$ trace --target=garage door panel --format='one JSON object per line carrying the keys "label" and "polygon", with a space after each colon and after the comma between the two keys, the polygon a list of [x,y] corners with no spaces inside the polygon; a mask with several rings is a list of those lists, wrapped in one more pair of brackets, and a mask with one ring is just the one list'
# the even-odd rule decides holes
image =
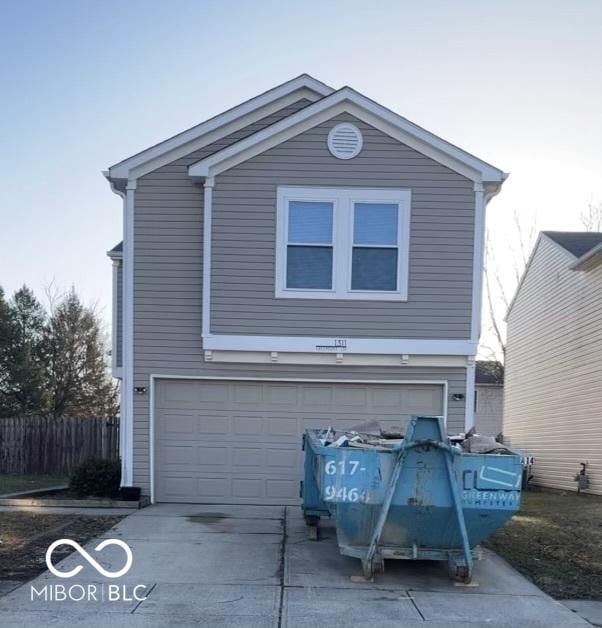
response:
{"label": "garage door panel", "polygon": [[368,393],[368,389],[361,387],[343,387],[334,390],[334,402],[337,407],[358,407],[365,408],[367,403]]}
{"label": "garage door panel", "polygon": [[299,391],[298,386],[277,384],[271,385],[267,384],[266,388],[268,400],[267,400],[270,407],[279,406],[283,406],[291,408],[296,408],[298,404]]}
{"label": "garage door panel", "polygon": [[232,419],[233,434],[236,436],[248,436],[263,435],[266,430],[265,424],[266,420],[263,416],[234,416]]}
{"label": "garage door panel", "polygon": [[442,414],[442,385],[317,384],[307,383],[185,381],[158,381],[156,394],[155,423],[155,494],[157,501],[205,503],[298,504],[298,488],[302,467],[301,435],[305,429],[331,426],[341,431],[375,417],[383,427],[403,426],[410,414]]}

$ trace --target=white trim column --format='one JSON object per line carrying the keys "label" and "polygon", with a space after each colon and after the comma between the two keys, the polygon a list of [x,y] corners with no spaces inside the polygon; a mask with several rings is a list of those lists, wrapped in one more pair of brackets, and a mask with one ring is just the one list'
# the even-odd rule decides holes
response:
{"label": "white trim column", "polygon": [[212,195],[214,184],[214,177],[207,177],[204,182],[203,224],[203,253],[202,257],[203,261],[202,276],[203,281],[202,288],[202,301],[201,305],[202,317],[202,335],[203,341],[210,333],[210,310],[211,288],[211,242],[212,212]]}
{"label": "white trim column", "polygon": [[475,398],[475,387],[476,365],[474,355],[468,359],[468,365],[466,369],[466,386],[465,409],[465,431],[468,432],[475,424],[474,406]]}
{"label": "white trim column", "polygon": [[482,294],[482,289],[485,260],[485,240],[486,234],[485,227],[486,223],[485,216],[485,191],[484,186],[480,183],[474,183],[475,199],[475,215],[473,245],[473,287],[471,321],[471,340],[476,343],[479,341],[481,332]]}
{"label": "white trim column", "polygon": [[127,182],[124,205],[123,228],[124,235],[123,252],[123,362],[121,394],[120,441],[120,452],[122,464],[122,486],[133,486],[133,472],[134,406],[133,402],[134,388],[134,355],[133,330],[134,308],[133,304],[134,288],[134,201],[136,185],[136,180]]}
{"label": "white trim column", "polygon": [[119,267],[122,263],[122,259],[112,259],[112,309],[111,332],[111,368],[113,377],[121,378],[122,374],[121,369],[117,364],[118,354],[117,331],[120,324],[118,321],[118,279]]}

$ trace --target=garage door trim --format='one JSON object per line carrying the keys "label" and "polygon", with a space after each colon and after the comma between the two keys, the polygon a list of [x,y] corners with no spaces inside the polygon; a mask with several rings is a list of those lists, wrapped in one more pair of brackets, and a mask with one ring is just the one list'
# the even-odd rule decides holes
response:
{"label": "garage door trim", "polygon": [[364,384],[387,385],[441,385],[443,389],[443,396],[442,403],[444,420],[447,424],[448,402],[448,380],[414,380],[366,379],[305,378],[287,377],[255,377],[233,376],[200,376],[165,374],[150,374],[149,412],[149,444],[150,498],[151,503],[155,504],[155,380],[186,380],[268,382],[319,383],[330,384]]}

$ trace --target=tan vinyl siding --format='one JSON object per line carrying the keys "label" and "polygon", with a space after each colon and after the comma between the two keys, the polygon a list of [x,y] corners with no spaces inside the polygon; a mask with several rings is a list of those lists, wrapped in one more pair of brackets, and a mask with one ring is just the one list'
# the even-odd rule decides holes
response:
{"label": "tan vinyl siding", "polygon": [[[351,380],[448,380],[448,426],[451,433],[464,429],[465,402],[450,400],[454,393],[465,394],[465,368],[301,366],[206,363],[202,355],[201,327],[203,190],[187,174],[187,166],[309,103],[302,102],[139,179],[135,195],[134,242],[134,386],[149,387],[149,374],[245,377],[312,378]],[[411,315],[386,307],[381,309],[382,303],[356,304],[337,313],[347,314],[345,329],[358,336],[388,333],[394,336],[467,338],[469,331],[474,196],[471,183],[405,147],[379,136],[379,153],[392,155],[393,165],[401,170],[397,178],[368,178],[369,171],[377,174],[385,161],[363,162],[363,184],[398,186],[416,182],[414,193],[416,224],[412,232],[411,271],[418,279],[410,278],[410,297],[419,300],[420,306],[410,306]],[[250,299],[248,293],[238,294],[235,277],[247,272],[251,262],[237,251],[241,246],[254,255],[253,265],[264,285],[269,281],[273,292],[273,261],[275,203],[267,208],[266,201],[275,197],[275,182],[250,184],[220,175],[217,180],[216,195],[224,204],[227,181],[235,202],[218,206],[215,221],[213,296],[213,331],[241,331],[245,333],[279,333],[292,325],[294,309],[283,313],[283,324],[274,329],[262,327],[260,315],[274,301],[269,298]],[[134,395],[134,481],[147,493],[149,488],[149,394]],[[336,304],[319,303],[325,310],[324,322],[315,321],[312,333],[320,334],[335,328]],[[402,174],[405,168],[423,168],[424,179]],[[301,301],[295,302],[299,322],[307,317]],[[314,168],[308,182],[325,183]],[[432,317],[420,331],[416,326],[427,312]],[[303,154],[307,162],[315,154],[319,162],[321,155],[312,149]],[[331,184],[353,183],[353,179],[334,177]],[[291,171],[290,178],[277,175],[289,184],[298,180]],[[427,183],[429,175],[436,180],[432,186]],[[248,318],[248,325],[236,322]],[[266,185],[274,191],[266,195]],[[316,139],[307,138],[312,147]]]}
{"label": "tan vinyl siding", "polygon": [[587,272],[576,272],[568,269],[573,257],[543,236],[509,317],[506,367],[504,433],[509,443],[536,457],[535,482],[543,486],[572,490],[577,489],[573,477],[580,470],[579,462],[587,462],[592,492],[602,494],[602,266]]}
{"label": "tan vinyl siding", "polygon": [[[220,334],[285,335],[450,339],[467,339],[470,335],[474,202],[472,182],[348,114],[344,114],[317,126],[217,176],[213,197],[211,332]],[[409,293],[407,302],[342,301],[307,299],[278,299],[274,297],[276,224],[275,219],[277,186],[367,187],[411,189],[411,207]],[[364,140],[363,149],[357,157],[347,161],[334,158],[327,150],[327,133],[339,122],[351,122],[361,129]]]}

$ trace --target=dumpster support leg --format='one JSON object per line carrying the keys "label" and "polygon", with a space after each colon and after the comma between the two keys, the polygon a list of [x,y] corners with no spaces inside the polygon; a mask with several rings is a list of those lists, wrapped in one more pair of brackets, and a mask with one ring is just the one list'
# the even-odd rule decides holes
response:
{"label": "dumpster support leg", "polygon": [[456,482],[454,476],[452,464],[452,454],[450,450],[445,453],[446,468],[455,511],[461,538],[464,557],[465,565],[459,565],[454,561],[452,565],[454,572],[454,577],[461,582],[470,583],[472,576],[473,561],[465,523],[464,515],[460,499],[459,490]]}
{"label": "dumpster support leg", "polygon": [[362,561],[362,565],[365,578],[368,579],[372,578],[374,571],[374,560],[377,550],[378,545],[389,511],[395,490],[401,471],[405,453],[402,448],[398,454],[387,490],[371,540],[366,556]]}

